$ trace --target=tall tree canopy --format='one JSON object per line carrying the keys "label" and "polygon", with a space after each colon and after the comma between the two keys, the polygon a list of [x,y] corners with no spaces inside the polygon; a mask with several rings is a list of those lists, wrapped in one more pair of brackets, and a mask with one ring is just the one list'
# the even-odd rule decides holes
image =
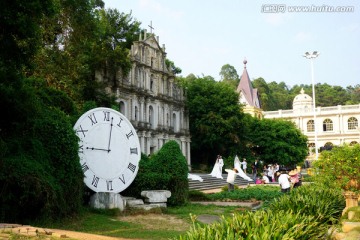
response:
{"label": "tall tree canopy", "polygon": [[193,162],[213,163],[214,159],[217,154],[229,155],[241,150],[244,144],[242,137],[244,131],[242,122],[243,114],[240,106],[238,103],[238,94],[227,84],[221,82],[217,82],[211,78],[196,78],[192,77],[184,80],[187,91],[187,105],[189,112],[190,131],[192,136],[192,156]]}
{"label": "tall tree canopy", "polygon": [[120,69],[123,76],[127,74],[132,66],[128,56],[130,47],[133,41],[139,38],[140,27],[140,22],[133,20],[131,14],[120,13],[116,10],[112,9],[105,10],[99,7],[103,6],[102,1],[90,2],[81,0],[71,1],[61,1],[59,4],[60,11],[53,17],[46,18],[47,40],[43,46],[42,50],[37,54],[35,63],[37,67],[32,75],[47,79],[49,85],[66,92],[75,100],[80,103],[87,100],[96,101],[99,105],[110,106],[112,99],[105,92],[105,86],[96,81],[95,76],[96,71],[103,73],[107,80],[105,83],[108,87],[116,87],[116,74]]}
{"label": "tall tree canopy", "polygon": [[73,214],[80,210],[82,199],[83,178],[78,156],[78,140],[73,130],[69,114],[74,114],[75,108],[72,101],[61,91],[51,88],[41,79],[26,76],[35,66],[31,64],[34,56],[40,48],[44,36],[42,28],[46,18],[54,16],[59,9],[54,1],[6,1],[5,5],[0,8],[1,27],[0,38],[1,43],[0,68],[0,110],[3,114],[0,123],[0,190],[1,194],[0,207],[0,221],[27,223],[31,220],[45,218],[49,220],[56,219]]}
{"label": "tall tree canopy", "polygon": [[[291,89],[283,82],[278,83],[274,82],[268,83],[262,78],[259,78],[252,81],[254,87],[258,89],[259,94],[262,105],[262,109],[265,111],[276,111],[280,109],[286,110],[287,109],[292,109],[293,101],[296,95],[300,94],[301,89],[304,89],[304,92],[312,97],[312,85],[294,85]],[[316,106],[321,107],[335,106],[339,105],[356,104],[360,102],[360,96],[359,92],[360,86],[358,85],[354,87],[349,86],[345,89],[340,86],[333,86],[326,84],[317,83],[315,86],[315,94]]]}
{"label": "tall tree canopy", "polygon": [[275,163],[288,166],[303,162],[308,153],[307,141],[307,137],[301,133],[294,123],[286,120],[281,120],[263,119],[261,120],[253,118],[249,126],[249,138],[251,143],[251,147],[256,156],[266,164]]}
{"label": "tall tree canopy", "polygon": [[239,84],[240,78],[236,70],[233,66],[229,64],[224,64],[226,65],[223,65],[219,74],[221,78],[221,81],[228,83],[236,89],[237,85]]}

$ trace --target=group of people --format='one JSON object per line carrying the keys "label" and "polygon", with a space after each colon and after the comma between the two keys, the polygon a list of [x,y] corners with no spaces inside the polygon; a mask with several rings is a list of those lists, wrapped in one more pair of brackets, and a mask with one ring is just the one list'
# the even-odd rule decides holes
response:
{"label": "group of people", "polygon": [[278,179],[275,178],[277,177],[276,174],[279,170],[279,166],[276,162],[275,164],[264,165],[262,174],[261,183],[267,184],[266,183],[274,182]]}
{"label": "group of people", "polygon": [[281,171],[277,173],[278,177],[278,182],[281,188],[281,191],[287,193],[285,192],[289,192],[292,188],[294,188],[298,187],[302,185],[302,177],[300,169],[295,168],[287,173],[286,171]]}
{"label": "group of people", "polygon": [[[234,183],[237,176],[249,181],[253,181],[257,184],[264,184],[277,181],[279,183],[282,192],[289,192],[291,188],[301,186],[301,178],[302,178],[300,169],[295,169],[289,172],[285,171],[280,171],[278,163],[273,164],[265,165],[264,166],[261,180],[258,176],[260,164],[257,158],[254,163],[251,165],[252,169],[252,174],[253,178],[251,178],[246,174],[247,164],[245,157],[241,163],[238,156],[236,154],[234,161],[234,165],[233,169],[224,169],[228,173],[227,178],[228,188],[230,192],[234,189]],[[223,179],[222,173],[223,169],[224,163],[222,156],[218,155],[211,173],[209,175],[214,177]]]}
{"label": "group of people", "polygon": [[[234,185],[236,177],[237,176],[239,176],[249,181],[253,181],[252,180],[246,173],[247,163],[245,157],[241,163],[240,161],[237,155],[236,154],[234,161],[234,168],[232,169],[226,169],[224,170],[228,173],[227,180],[227,181],[229,185],[229,191],[231,191],[234,189]],[[218,155],[213,168],[210,174],[213,178],[214,177],[223,179],[222,172],[222,168],[223,170],[224,163],[223,159],[221,155]]]}

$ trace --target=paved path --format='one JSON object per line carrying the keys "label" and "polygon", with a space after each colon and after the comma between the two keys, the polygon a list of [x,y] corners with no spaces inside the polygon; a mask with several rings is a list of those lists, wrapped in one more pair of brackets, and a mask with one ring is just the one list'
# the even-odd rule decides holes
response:
{"label": "paved path", "polygon": [[[0,223],[0,240],[10,239],[10,232],[14,233],[19,234],[26,236],[35,236],[40,235],[44,237],[43,239],[51,239],[52,237],[63,238],[65,239],[68,238],[79,240],[131,240],[129,239],[112,237],[86,233],[80,232],[71,231],[56,229],[50,229],[30,226],[28,225],[6,224]],[[137,239],[130,239],[133,240]]]}

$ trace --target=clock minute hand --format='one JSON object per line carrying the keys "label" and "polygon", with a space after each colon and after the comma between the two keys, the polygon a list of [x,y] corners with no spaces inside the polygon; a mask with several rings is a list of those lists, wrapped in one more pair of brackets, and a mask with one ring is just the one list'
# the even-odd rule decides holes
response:
{"label": "clock minute hand", "polygon": [[109,135],[108,148],[108,152],[110,152],[111,137],[112,135],[113,121],[113,117],[111,118],[110,131]]}

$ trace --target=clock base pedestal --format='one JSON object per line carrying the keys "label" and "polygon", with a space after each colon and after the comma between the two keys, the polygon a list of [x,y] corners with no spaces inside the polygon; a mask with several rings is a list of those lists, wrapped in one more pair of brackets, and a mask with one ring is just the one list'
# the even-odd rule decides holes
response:
{"label": "clock base pedestal", "polygon": [[90,206],[94,208],[101,209],[112,209],[117,208],[121,210],[122,212],[124,209],[124,201],[120,194],[116,193],[108,192],[99,192],[94,194],[93,194],[90,199]]}

